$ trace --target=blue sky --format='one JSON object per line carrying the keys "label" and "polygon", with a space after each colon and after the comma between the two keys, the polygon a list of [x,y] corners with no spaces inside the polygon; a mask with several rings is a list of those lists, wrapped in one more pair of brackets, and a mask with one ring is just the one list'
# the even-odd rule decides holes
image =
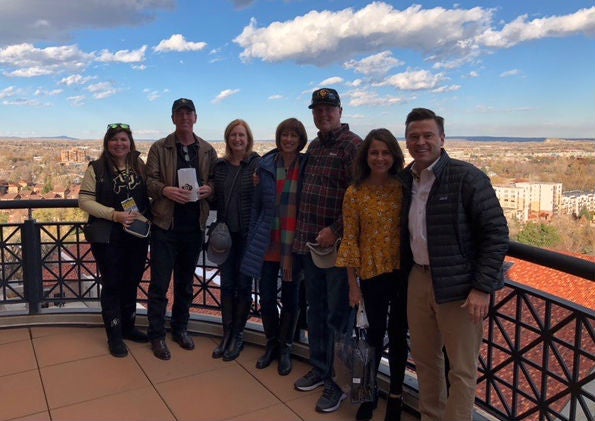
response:
{"label": "blue sky", "polygon": [[304,121],[310,138],[317,135],[308,106],[312,90],[325,86],[339,90],[343,105],[343,121],[363,137],[373,128],[386,127],[402,139],[405,115],[414,107],[430,107],[445,117],[447,136],[497,136],[595,138],[595,1],[570,0],[465,0],[457,2],[421,1],[253,0],[1,0],[0,5],[0,137],[69,136],[85,139],[102,139],[107,122],[128,122],[137,139],[157,139],[174,130],[170,117],[172,101],[180,97],[193,98],[198,110],[197,134],[208,140],[222,140],[225,125],[237,117],[247,120],[258,140],[272,139],[278,122],[292,116]]}

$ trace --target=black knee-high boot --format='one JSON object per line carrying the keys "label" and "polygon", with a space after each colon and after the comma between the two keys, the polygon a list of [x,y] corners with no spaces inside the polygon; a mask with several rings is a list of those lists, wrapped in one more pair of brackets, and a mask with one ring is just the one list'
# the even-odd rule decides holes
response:
{"label": "black knee-high boot", "polygon": [[222,317],[223,335],[220,343],[215,349],[212,354],[212,358],[220,358],[224,355],[225,351],[228,347],[231,339],[232,333],[233,314],[234,308],[233,309],[234,300],[232,295],[225,294],[221,296],[221,309]]}
{"label": "black knee-high boot", "polygon": [[136,317],[136,313],[134,308],[130,309],[124,308],[122,310],[122,332],[123,338],[139,343],[148,343],[148,338],[147,334],[139,330],[135,325]]}
{"label": "black knee-high boot", "polygon": [[279,316],[276,304],[271,308],[263,308],[261,313],[263,326],[267,342],[264,354],[257,360],[256,368],[263,369],[269,366],[273,360],[274,360],[278,357],[279,349]]}
{"label": "black knee-high boot", "polygon": [[103,312],[102,314],[107,335],[109,351],[113,356],[119,358],[128,356],[128,350],[123,340],[121,319],[117,316]]}
{"label": "black knee-high boot", "polygon": [[233,315],[232,335],[228,346],[223,355],[223,361],[230,361],[234,360],[238,357],[244,346],[243,339],[243,333],[249,314],[252,301],[251,295],[246,297],[237,297],[234,308]]}
{"label": "black knee-high boot", "polygon": [[279,344],[280,349],[279,354],[278,369],[278,373],[283,376],[287,375],[291,372],[292,368],[291,352],[295,332],[299,318],[300,311],[298,308],[295,312],[290,312],[282,309],[280,325]]}

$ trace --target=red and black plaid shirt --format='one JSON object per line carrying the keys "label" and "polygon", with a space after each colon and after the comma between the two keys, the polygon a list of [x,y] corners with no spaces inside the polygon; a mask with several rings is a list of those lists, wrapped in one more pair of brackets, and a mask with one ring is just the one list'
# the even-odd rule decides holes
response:
{"label": "red and black plaid shirt", "polygon": [[326,227],[330,227],[336,235],[341,236],[343,231],[342,208],[343,198],[346,190],[352,180],[352,165],[359,146],[362,142],[361,138],[349,130],[348,124],[343,124],[337,129],[324,137],[319,131],[318,137],[309,144],[307,151],[308,159],[303,176],[303,185],[300,197],[296,235],[293,248],[294,252],[303,254],[307,252],[306,242],[314,241],[320,230]]}

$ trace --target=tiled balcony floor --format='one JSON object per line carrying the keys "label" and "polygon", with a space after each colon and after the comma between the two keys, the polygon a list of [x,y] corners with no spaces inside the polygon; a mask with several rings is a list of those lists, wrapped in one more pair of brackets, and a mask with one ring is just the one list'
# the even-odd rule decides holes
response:
{"label": "tiled balcony floor", "polygon": [[[309,392],[299,392],[293,389],[293,382],[310,368],[306,363],[294,359],[294,369],[290,375],[283,377],[278,375],[274,364],[264,370],[255,370],[255,362],[263,350],[259,346],[247,345],[239,358],[233,362],[211,359],[212,349],[216,346],[217,338],[204,335],[194,336],[196,349],[192,351],[183,350],[168,337],[168,344],[172,353],[171,361],[160,361],[153,356],[148,344],[127,343],[130,353],[127,358],[114,358],[108,353],[104,329],[97,327],[29,327],[0,330],[0,420],[119,420],[185,421],[190,420],[354,420],[357,406],[345,401],[338,412],[320,415],[313,409],[322,389]],[[374,420],[384,420],[385,402],[381,399]],[[403,419],[409,421],[416,419],[408,413]]]}

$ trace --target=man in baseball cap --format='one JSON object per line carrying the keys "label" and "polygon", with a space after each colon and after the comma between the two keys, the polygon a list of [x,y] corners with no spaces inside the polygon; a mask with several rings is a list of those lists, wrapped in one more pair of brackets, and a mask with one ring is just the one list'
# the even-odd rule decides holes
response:
{"label": "man in baseball cap", "polygon": [[178,110],[182,108],[186,108],[190,110],[191,111],[196,112],[196,110],[193,101],[189,99],[184,98],[180,98],[176,100],[175,100],[172,106],[172,116]]}
{"label": "man in baseball cap", "polygon": [[[308,335],[312,370],[294,382],[294,388],[300,391],[310,391],[323,386],[323,392],[316,405],[316,411],[326,413],[336,411],[347,396],[333,379],[334,369],[334,347],[335,335],[343,334],[347,329],[349,314],[349,288],[347,270],[342,267],[335,267],[332,259],[319,259],[320,248],[334,250],[334,246],[343,233],[342,205],[345,191],[352,181],[352,164],[362,140],[358,135],[352,132],[347,124],[341,122],[342,110],[339,94],[333,88],[322,88],[314,91],[309,105],[318,134],[309,144],[307,151],[309,158],[303,172],[303,185],[298,210],[296,234],[293,246],[303,268],[307,305]],[[307,243],[317,244],[312,254]]]}
{"label": "man in baseball cap", "polygon": [[341,103],[339,95],[336,90],[329,88],[324,88],[316,90],[312,93],[312,98],[311,103],[308,108],[313,109],[317,105],[324,104],[337,107],[341,107]]}
{"label": "man in baseball cap", "polygon": [[[194,133],[194,126],[197,121],[196,109],[192,99],[180,98],[173,101],[171,118],[176,130],[150,146],[146,165],[147,189],[152,200],[151,267],[151,279],[148,290],[148,303],[147,316],[149,324],[148,335],[154,356],[163,360],[169,360],[171,355],[165,339],[166,335],[166,314],[168,302],[167,293],[173,273],[174,293],[170,322],[172,340],[186,350],[192,350],[195,346],[192,338],[187,330],[189,311],[193,297],[192,292],[195,268],[202,249],[202,240],[209,211],[209,207],[205,199],[213,194],[213,184],[210,178],[211,170],[217,160],[217,154],[212,145]],[[194,192],[181,185],[179,179],[180,169],[183,174],[194,173],[198,182],[198,200],[193,196]]]}

